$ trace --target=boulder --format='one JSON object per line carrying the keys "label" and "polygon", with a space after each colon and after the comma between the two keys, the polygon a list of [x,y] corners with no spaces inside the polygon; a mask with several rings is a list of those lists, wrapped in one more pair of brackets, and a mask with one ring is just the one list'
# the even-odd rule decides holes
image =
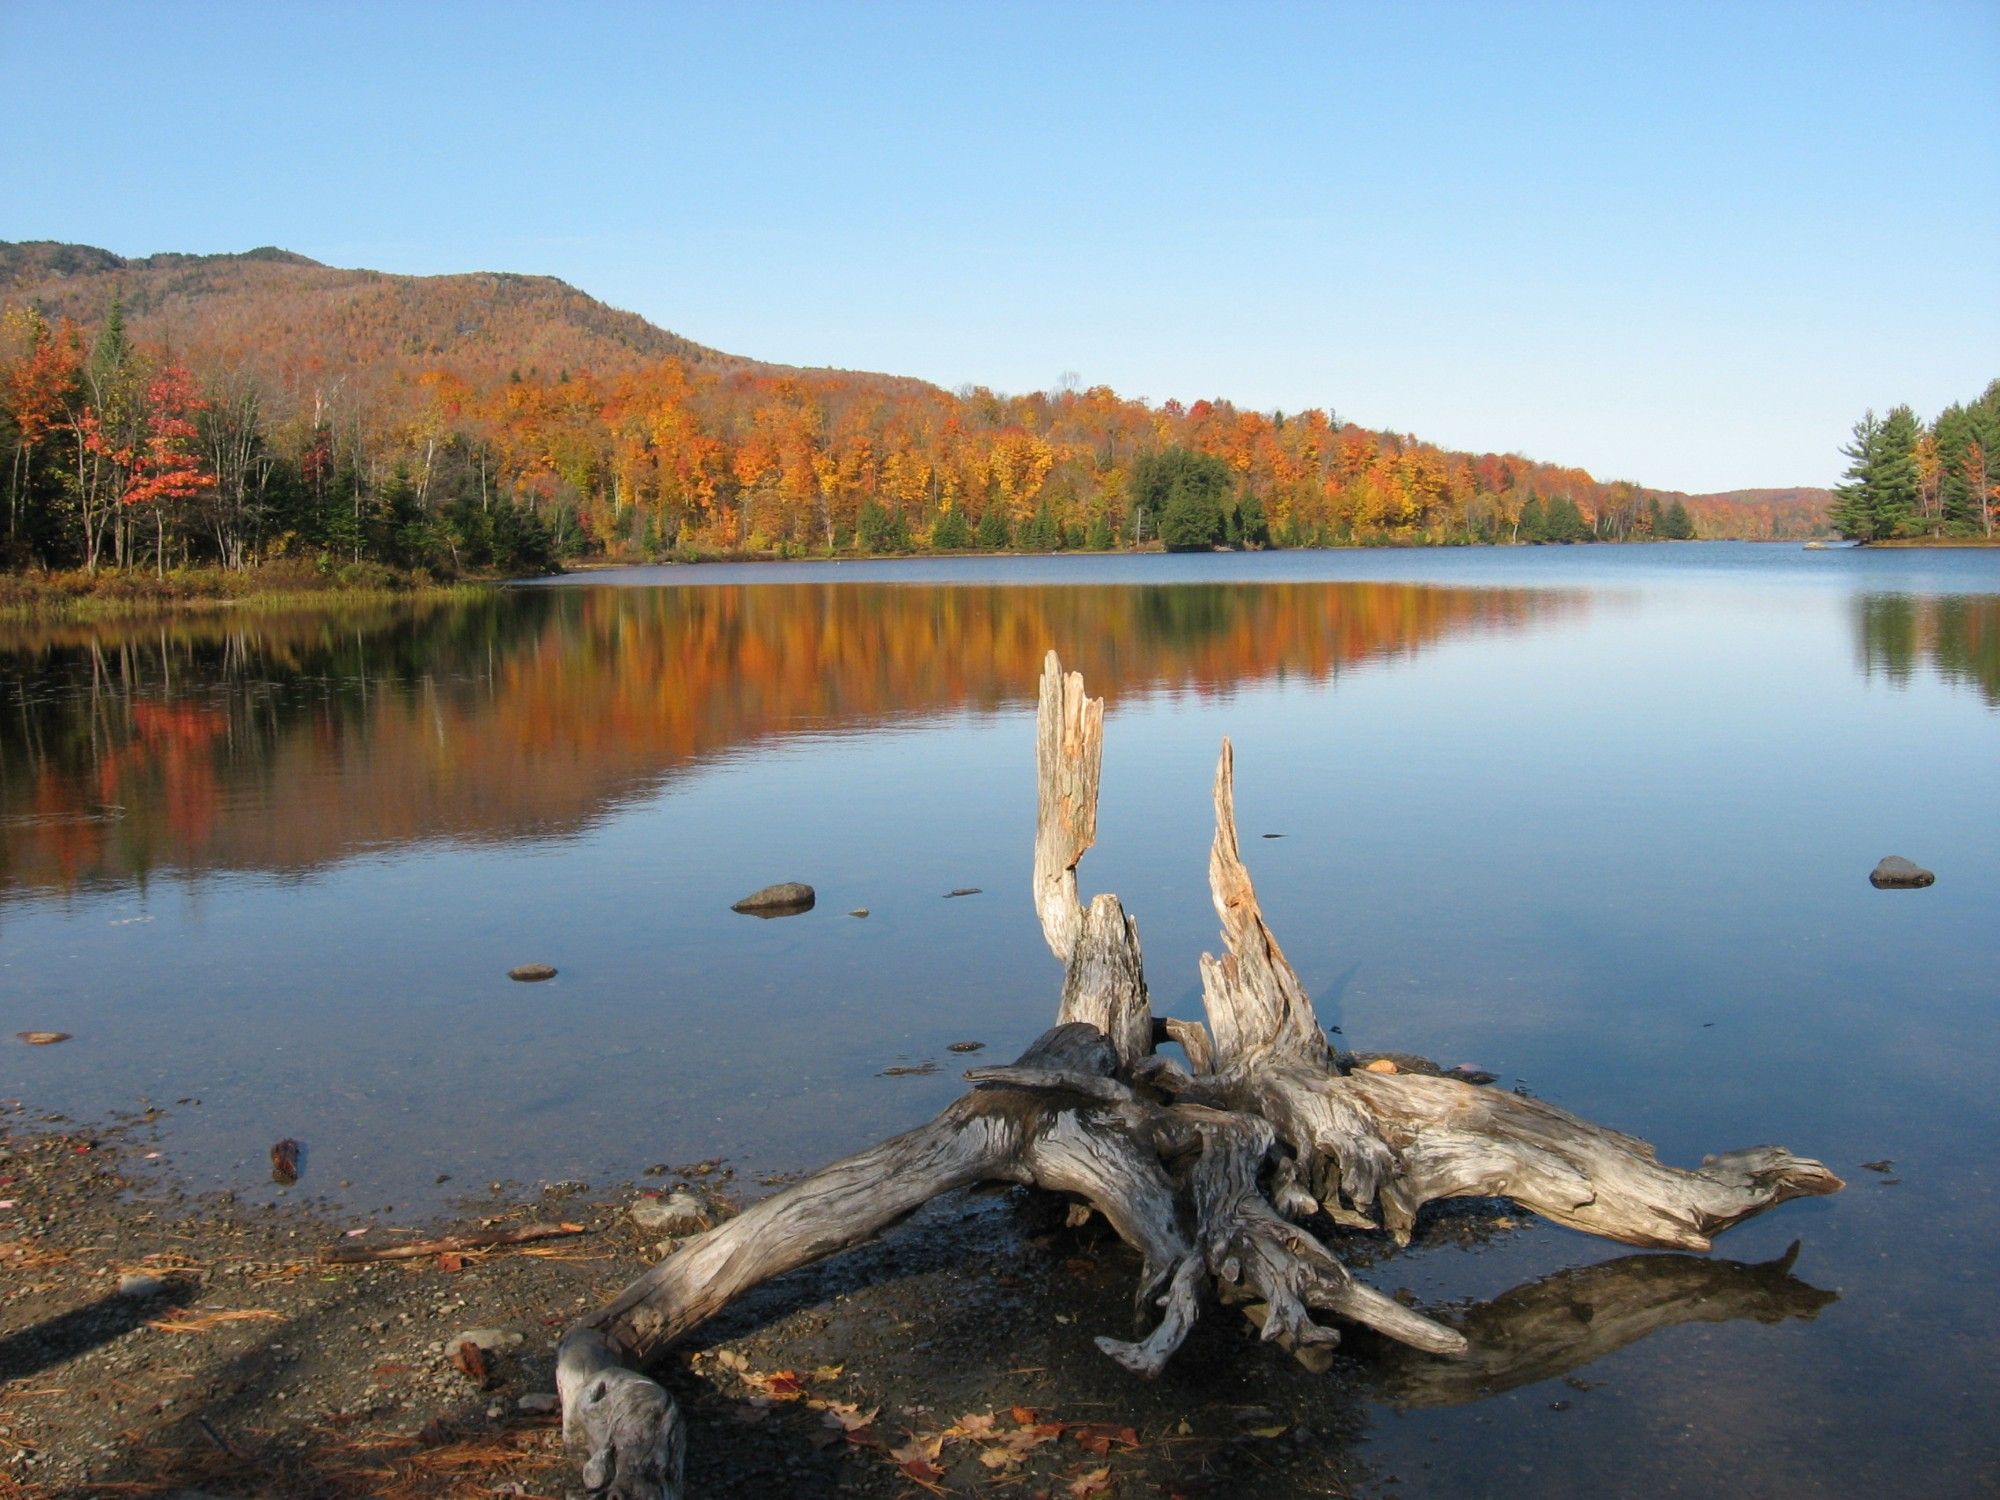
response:
{"label": "boulder", "polygon": [[1889,856],[1880,861],[1870,875],[1870,884],[1879,889],[1911,889],[1927,887],[1933,884],[1936,878],[1934,873],[1900,856]]}
{"label": "boulder", "polygon": [[709,1228],[710,1219],[699,1200],[686,1192],[676,1192],[661,1198],[644,1198],[634,1203],[629,1211],[630,1219],[642,1229],[668,1235],[682,1235],[696,1233]]}
{"label": "boulder", "polygon": [[764,917],[770,917],[795,914],[812,909],[816,900],[816,893],[810,885],[797,882],[783,882],[759,889],[733,904],[732,911]]}
{"label": "boulder", "polygon": [[471,1329],[455,1335],[443,1342],[441,1352],[448,1358],[453,1357],[461,1344],[469,1343],[488,1353],[521,1346],[526,1340],[522,1333],[505,1329],[488,1327]]}

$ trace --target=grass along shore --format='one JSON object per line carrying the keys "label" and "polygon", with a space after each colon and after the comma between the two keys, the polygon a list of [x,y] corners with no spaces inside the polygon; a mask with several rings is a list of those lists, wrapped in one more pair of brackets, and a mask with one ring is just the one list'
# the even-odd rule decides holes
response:
{"label": "grass along shore", "polygon": [[19,621],[66,621],[139,616],[194,610],[238,609],[264,611],[326,609],[410,599],[444,597],[478,590],[504,580],[493,578],[438,579],[426,572],[402,570],[367,562],[326,567],[300,558],[238,570],[209,567],[171,570],[161,575],[149,569],[110,569],[0,574],[0,619]]}

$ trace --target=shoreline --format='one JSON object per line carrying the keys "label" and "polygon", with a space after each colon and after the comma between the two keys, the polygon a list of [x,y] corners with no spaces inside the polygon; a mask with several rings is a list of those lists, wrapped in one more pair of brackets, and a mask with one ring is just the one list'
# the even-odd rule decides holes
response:
{"label": "shoreline", "polygon": [[376,569],[351,581],[287,569],[275,575],[207,569],[160,578],[150,573],[104,571],[94,576],[75,574],[0,574],[0,625],[68,624],[220,613],[224,612],[275,613],[323,611],[414,601],[472,597],[516,579],[494,577],[440,581]]}
{"label": "shoreline", "polygon": [[2000,537],[1986,538],[1928,537],[1886,539],[1853,544],[1871,550],[1989,550],[2000,549]]}
{"label": "shoreline", "polygon": [[[575,1487],[553,1404],[553,1349],[564,1327],[654,1263],[661,1247],[627,1212],[648,1187],[596,1191],[576,1182],[476,1194],[451,1213],[389,1228],[303,1195],[267,1206],[185,1189],[146,1163],[160,1143],[160,1110],[95,1128],[13,1107],[0,1125],[0,1492],[13,1500],[64,1500],[83,1495],[449,1499],[497,1493],[555,1496]],[[945,1436],[936,1494],[1058,1493],[1096,1473],[1107,1494],[1179,1493],[1188,1497],[1346,1495],[1375,1477],[1358,1451],[1383,1400],[1387,1356],[1357,1332],[1329,1369],[1309,1370],[1215,1307],[1159,1382],[1135,1381],[1092,1346],[1094,1333],[1127,1334],[1138,1260],[1099,1219],[1073,1230],[1055,1197],[1006,1189],[947,1194],[883,1239],[758,1287],[674,1347],[657,1372],[689,1418],[689,1494],[849,1495],[887,1500],[914,1492],[892,1448],[954,1429],[968,1412],[1045,1434],[1017,1463],[997,1469],[975,1438]],[[347,1266],[324,1263],[321,1250],[533,1221],[578,1224],[583,1234],[504,1250]],[[1431,1232],[1475,1244],[1512,1226],[1490,1205],[1465,1201]],[[736,1208],[713,1163],[650,1179],[698,1195],[718,1215]],[[482,1381],[447,1353],[470,1331],[492,1345]],[[122,1295],[119,1276],[156,1277],[153,1295]]]}

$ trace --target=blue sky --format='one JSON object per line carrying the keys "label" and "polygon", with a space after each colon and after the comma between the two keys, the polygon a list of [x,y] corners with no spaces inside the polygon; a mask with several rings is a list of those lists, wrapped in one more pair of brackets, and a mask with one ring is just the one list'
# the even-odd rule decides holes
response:
{"label": "blue sky", "polygon": [[81,240],[128,254],[281,245],[332,263],[422,273],[486,268],[548,273],[705,343],[772,360],[878,369],[1020,392],[1077,377],[1150,398],[1220,396],[1267,409],[1330,405],[1344,417],[1467,448],[1508,450],[1691,490],[1832,481],[1847,428],[1863,409],[1908,400],[1926,414],[2000,376],[2000,4],[1727,5],[520,5],[98,4],[0,0],[0,238]]}

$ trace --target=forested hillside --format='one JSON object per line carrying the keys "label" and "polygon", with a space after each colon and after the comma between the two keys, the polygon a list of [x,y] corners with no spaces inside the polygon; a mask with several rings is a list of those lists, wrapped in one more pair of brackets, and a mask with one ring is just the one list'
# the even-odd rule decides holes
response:
{"label": "forested hillside", "polygon": [[5,558],[12,567],[243,565],[298,556],[329,566],[374,561],[441,574],[544,567],[559,557],[1135,546],[1240,546],[1624,540],[1652,537],[1801,535],[1819,528],[1811,491],[1680,497],[1513,455],[1464,453],[1343,422],[1333,411],[1253,412],[1219,401],[1146,403],[1099,387],[1008,396],[978,387],[951,393],[912,378],[767,365],[697,345],[549,278],[495,274],[419,277],[336,269],[281,250],[128,260],[87,246],[0,244],[0,453],[6,464]]}

